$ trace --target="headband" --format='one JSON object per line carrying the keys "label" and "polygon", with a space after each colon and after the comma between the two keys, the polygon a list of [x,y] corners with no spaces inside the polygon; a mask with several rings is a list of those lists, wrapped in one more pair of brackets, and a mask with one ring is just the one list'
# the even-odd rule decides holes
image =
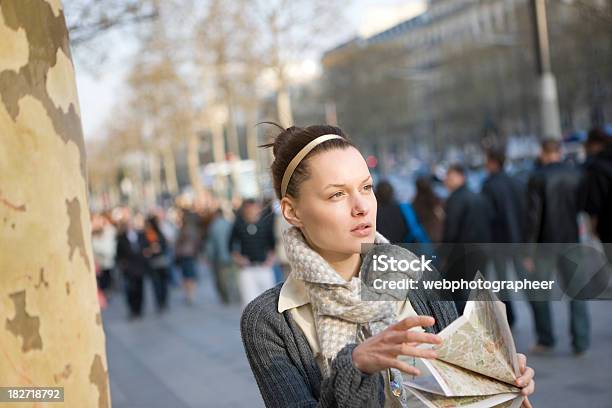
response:
{"label": "headband", "polygon": [[334,139],[344,139],[340,136],[335,134],[328,134],[317,137],[313,140],[303,147],[291,161],[285,171],[282,179],[281,188],[281,198],[285,196],[286,190],[293,173],[299,164],[308,153],[312,150],[318,145],[326,141]]}

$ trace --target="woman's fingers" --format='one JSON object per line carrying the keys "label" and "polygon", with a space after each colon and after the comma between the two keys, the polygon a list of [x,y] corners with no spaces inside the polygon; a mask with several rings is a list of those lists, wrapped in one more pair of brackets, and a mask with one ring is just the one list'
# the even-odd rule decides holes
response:
{"label": "woman's fingers", "polygon": [[529,384],[521,389],[521,394],[525,396],[528,396],[534,393],[535,389],[535,382],[536,381],[532,380],[528,383]]}
{"label": "woman's fingers", "polygon": [[532,380],[534,376],[535,372],[534,371],[531,367],[526,367],[526,368],[523,372],[523,373],[516,381],[516,385],[520,387],[524,387],[528,385]]}
{"label": "woman's fingers", "polygon": [[435,323],[435,319],[430,316],[410,316],[390,326],[389,325],[389,329],[394,330],[406,330],[416,326],[427,327],[431,326]]}
{"label": "woman's fingers", "polygon": [[438,335],[405,330],[406,331],[388,331],[383,335],[382,339],[387,343],[420,343],[437,344],[441,344],[442,340]]}
{"label": "woman's fingers", "polygon": [[427,349],[423,349],[411,346],[405,343],[394,346],[391,350],[394,355],[402,355],[414,357],[433,359],[437,358],[437,354],[435,350]]}
{"label": "woman's fingers", "polygon": [[533,408],[531,403],[530,402],[527,397],[526,397],[523,402],[522,404],[522,408]]}
{"label": "woman's fingers", "polygon": [[391,368],[395,368],[403,372],[416,376],[420,375],[420,370],[407,363],[406,363],[395,358],[384,357],[380,360],[385,366]]}
{"label": "woman's fingers", "polygon": [[404,342],[417,343],[440,344],[442,343],[442,339],[437,335],[429,333],[410,332],[410,330],[407,334],[407,340]]}
{"label": "woman's fingers", "polygon": [[520,372],[522,373],[525,371],[526,367],[526,360],[527,360],[525,355],[521,353],[517,353],[518,360]]}

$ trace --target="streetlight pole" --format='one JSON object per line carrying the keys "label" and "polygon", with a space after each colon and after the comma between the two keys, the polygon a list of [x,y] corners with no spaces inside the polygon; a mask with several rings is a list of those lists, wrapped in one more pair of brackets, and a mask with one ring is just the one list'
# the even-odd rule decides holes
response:
{"label": "streetlight pole", "polygon": [[543,138],[561,139],[561,134],[560,117],[559,110],[556,81],[551,69],[549,40],[546,13],[546,5],[545,0],[531,0],[533,24],[534,28],[537,69],[539,76],[539,91],[541,115],[541,134]]}

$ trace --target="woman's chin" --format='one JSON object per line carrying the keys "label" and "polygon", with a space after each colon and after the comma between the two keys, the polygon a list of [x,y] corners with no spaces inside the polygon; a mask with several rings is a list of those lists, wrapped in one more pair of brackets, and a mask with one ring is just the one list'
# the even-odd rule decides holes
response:
{"label": "woman's chin", "polygon": [[360,237],[351,236],[349,242],[354,243],[354,247],[358,249],[358,252],[361,252],[361,246],[364,244],[370,244],[374,243],[375,239],[375,236],[373,232],[371,235]]}

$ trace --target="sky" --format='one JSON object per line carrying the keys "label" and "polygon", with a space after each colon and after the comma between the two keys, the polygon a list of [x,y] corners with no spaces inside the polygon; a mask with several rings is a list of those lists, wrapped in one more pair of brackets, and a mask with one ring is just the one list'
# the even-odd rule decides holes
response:
{"label": "sky", "polygon": [[[108,41],[117,44],[106,61],[102,62],[102,69],[87,69],[77,55],[74,61],[85,139],[92,140],[103,136],[103,127],[105,123],[112,119],[113,109],[126,95],[125,88],[125,78],[130,67],[130,60],[136,47],[118,36],[112,34],[108,36]],[[353,26],[348,32],[348,37],[359,35],[366,37],[383,30],[415,15],[425,10],[427,0],[354,0],[347,12],[347,19]],[[293,71],[303,78],[310,78],[317,75],[320,71],[318,58],[304,61],[303,65],[293,67]]]}

